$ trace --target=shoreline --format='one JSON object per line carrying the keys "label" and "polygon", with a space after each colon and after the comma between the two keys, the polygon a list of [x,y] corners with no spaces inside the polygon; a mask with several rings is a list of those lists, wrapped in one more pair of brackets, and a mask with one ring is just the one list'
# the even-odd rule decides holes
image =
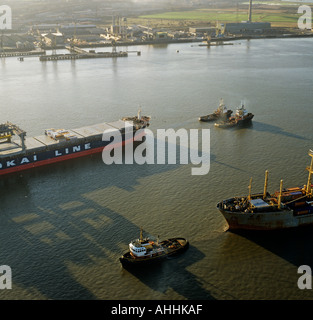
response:
{"label": "shoreline", "polygon": [[[240,40],[265,39],[276,39],[299,38],[313,38],[313,32],[310,34],[287,34],[265,35],[252,36],[248,35],[244,36],[215,37],[211,38],[210,42],[224,42]],[[197,43],[201,42],[210,44],[207,40],[194,38],[189,39],[183,38],[185,39],[174,39],[176,40],[168,39],[162,40],[140,41],[134,41],[116,42],[115,47],[135,46],[148,45],[164,45],[182,43]],[[12,48],[8,49],[4,49],[0,54],[0,58],[15,56],[32,55],[46,55],[45,50],[53,50],[53,48],[43,47],[39,53],[38,49],[36,50],[27,50],[23,51]],[[109,47],[113,47],[112,43],[92,43],[86,44],[75,45],[76,47],[81,48],[90,48]],[[69,46],[66,44],[62,45],[58,45],[55,49],[58,50],[65,49]]]}
{"label": "shoreline", "polygon": [[[143,45],[156,45],[168,44],[187,43],[191,43],[208,42],[204,39],[200,39],[194,38],[189,39],[183,38],[185,39],[178,39],[172,40],[168,39],[164,40],[139,41],[134,41],[116,42],[115,45],[117,47],[134,46]],[[262,39],[273,39],[278,38],[276,39],[287,38],[309,38],[313,37],[313,33],[311,34],[285,34],[250,36],[237,36],[231,37],[211,38],[211,41],[230,41],[241,40]],[[87,44],[75,45],[76,47],[83,48],[109,47],[113,47],[111,43],[96,43],[92,44]],[[57,49],[66,49],[67,45],[57,46]],[[45,48],[45,50],[53,50],[50,48]]]}

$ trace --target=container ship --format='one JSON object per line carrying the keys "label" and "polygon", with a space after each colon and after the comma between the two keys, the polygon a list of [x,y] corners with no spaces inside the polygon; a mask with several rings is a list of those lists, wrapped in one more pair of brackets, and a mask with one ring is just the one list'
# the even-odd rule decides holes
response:
{"label": "container ship", "polygon": [[114,122],[105,122],[93,125],[70,130],[64,129],[46,129],[43,135],[31,137],[26,137],[26,132],[13,123],[9,122],[0,125],[0,175],[4,175],[67,160],[101,152],[105,146],[109,144],[113,141],[113,137],[108,141],[103,141],[103,133],[106,132],[111,136],[115,132],[120,132],[122,139],[122,146],[134,140],[134,135],[139,129],[143,129],[149,126],[150,117],[145,116],[141,116],[141,110],[139,110],[137,115],[132,117],[126,117]]}
{"label": "container ship", "polygon": [[271,194],[267,192],[268,176],[268,171],[266,171],[265,178],[264,189],[263,193],[255,194],[251,194],[252,182],[252,177],[249,186],[249,192],[248,196],[239,197],[235,197],[221,201],[217,205],[218,210],[222,213],[228,224],[230,230],[238,229],[255,230],[272,230],[292,228],[313,224],[313,186],[311,182],[313,171],[313,152],[311,149],[308,154],[312,157],[310,166],[306,168],[309,172],[307,184],[289,188],[283,188],[283,180],[280,181],[280,189]]}

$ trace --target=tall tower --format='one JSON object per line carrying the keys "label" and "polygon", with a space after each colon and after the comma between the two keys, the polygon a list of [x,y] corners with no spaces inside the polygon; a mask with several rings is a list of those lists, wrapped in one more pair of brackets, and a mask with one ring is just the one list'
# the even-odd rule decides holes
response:
{"label": "tall tower", "polygon": [[251,22],[252,22],[252,0],[250,0],[249,3],[249,16],[248,21]]}
{"label": "tall tower", "polygon": [[1,30],[0,46],[0,53],[3,53],[4,52],[3,45],[3,30]]}

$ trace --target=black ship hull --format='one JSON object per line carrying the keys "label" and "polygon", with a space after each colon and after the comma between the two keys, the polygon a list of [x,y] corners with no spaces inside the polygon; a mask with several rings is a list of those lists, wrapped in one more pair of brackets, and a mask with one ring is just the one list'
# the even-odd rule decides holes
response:
{"label": "black ship hull", "polygon": [[226,203],[226,207],[234,201],[233,197],[217,204],[217,208],[224,217],[227,222],[229,230],[258,230],[262,231],[288,229],[304,226],[313,225],[313,206],[306,204],[294,207],[292,206],[279,210],[277,208],[273,208],[266,211],[254,212],[235,211],[225,207]]}
{"label": "black ship hull", "polygon": [[215,114],[215,113],[199,117],[199,121],[204,122],[210,122],[216,120],[226,120],[231,116],[232,112],[231,110],[228,110],[227,113],[221,115],[219,114]]}
{"label": "black ship hull", "polygon": [[215,126],[219,128],[223,128],[242,127],[247,126],[252,123],[251,122],[254,116],[254,115],[249,113],[249,114],[242,119],[230,119],[226,121],[222,121],[218,123],[215,123]]}
{"label": "black ship hull", "polygon": [[[188,249],[189,247],[189,241],[183,238],[173,238],[161,242],[161,245],[165,247],[165,252],[161,254],[153,256],[143,257],[138,258],[133,256],[130,252],[128,252],[122,255],[119,259],[123,267],[131,267],[144,266],[158,263],[162,262],[167,259],[166,258],[182,253]],[[170,245],[173,243],[178,242],[178,240],[180,244],[178,247],[170,249]]]}

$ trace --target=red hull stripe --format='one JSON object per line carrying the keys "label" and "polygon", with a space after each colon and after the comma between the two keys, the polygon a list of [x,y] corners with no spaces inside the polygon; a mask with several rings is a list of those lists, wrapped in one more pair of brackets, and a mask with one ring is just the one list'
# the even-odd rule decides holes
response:
{"label": "red hull stripe", "polygon": [[[67,160],[85,156],[97,153],[102,152],[105,147],[103,145],[102,147],[86,150],[66,155],[59,156],[52,158],[35,162],[27,164],[25,164],[13,167],[0,170],[0,175],[2,175],[17,172],[22,171],[33,168],[59,162],[65,161]],[[123,147],[126,144],[130,143],[134,139],[130,139],[122,142]],[[110,145],[110,147],[119,147],[120,145],[121,144]]]}

